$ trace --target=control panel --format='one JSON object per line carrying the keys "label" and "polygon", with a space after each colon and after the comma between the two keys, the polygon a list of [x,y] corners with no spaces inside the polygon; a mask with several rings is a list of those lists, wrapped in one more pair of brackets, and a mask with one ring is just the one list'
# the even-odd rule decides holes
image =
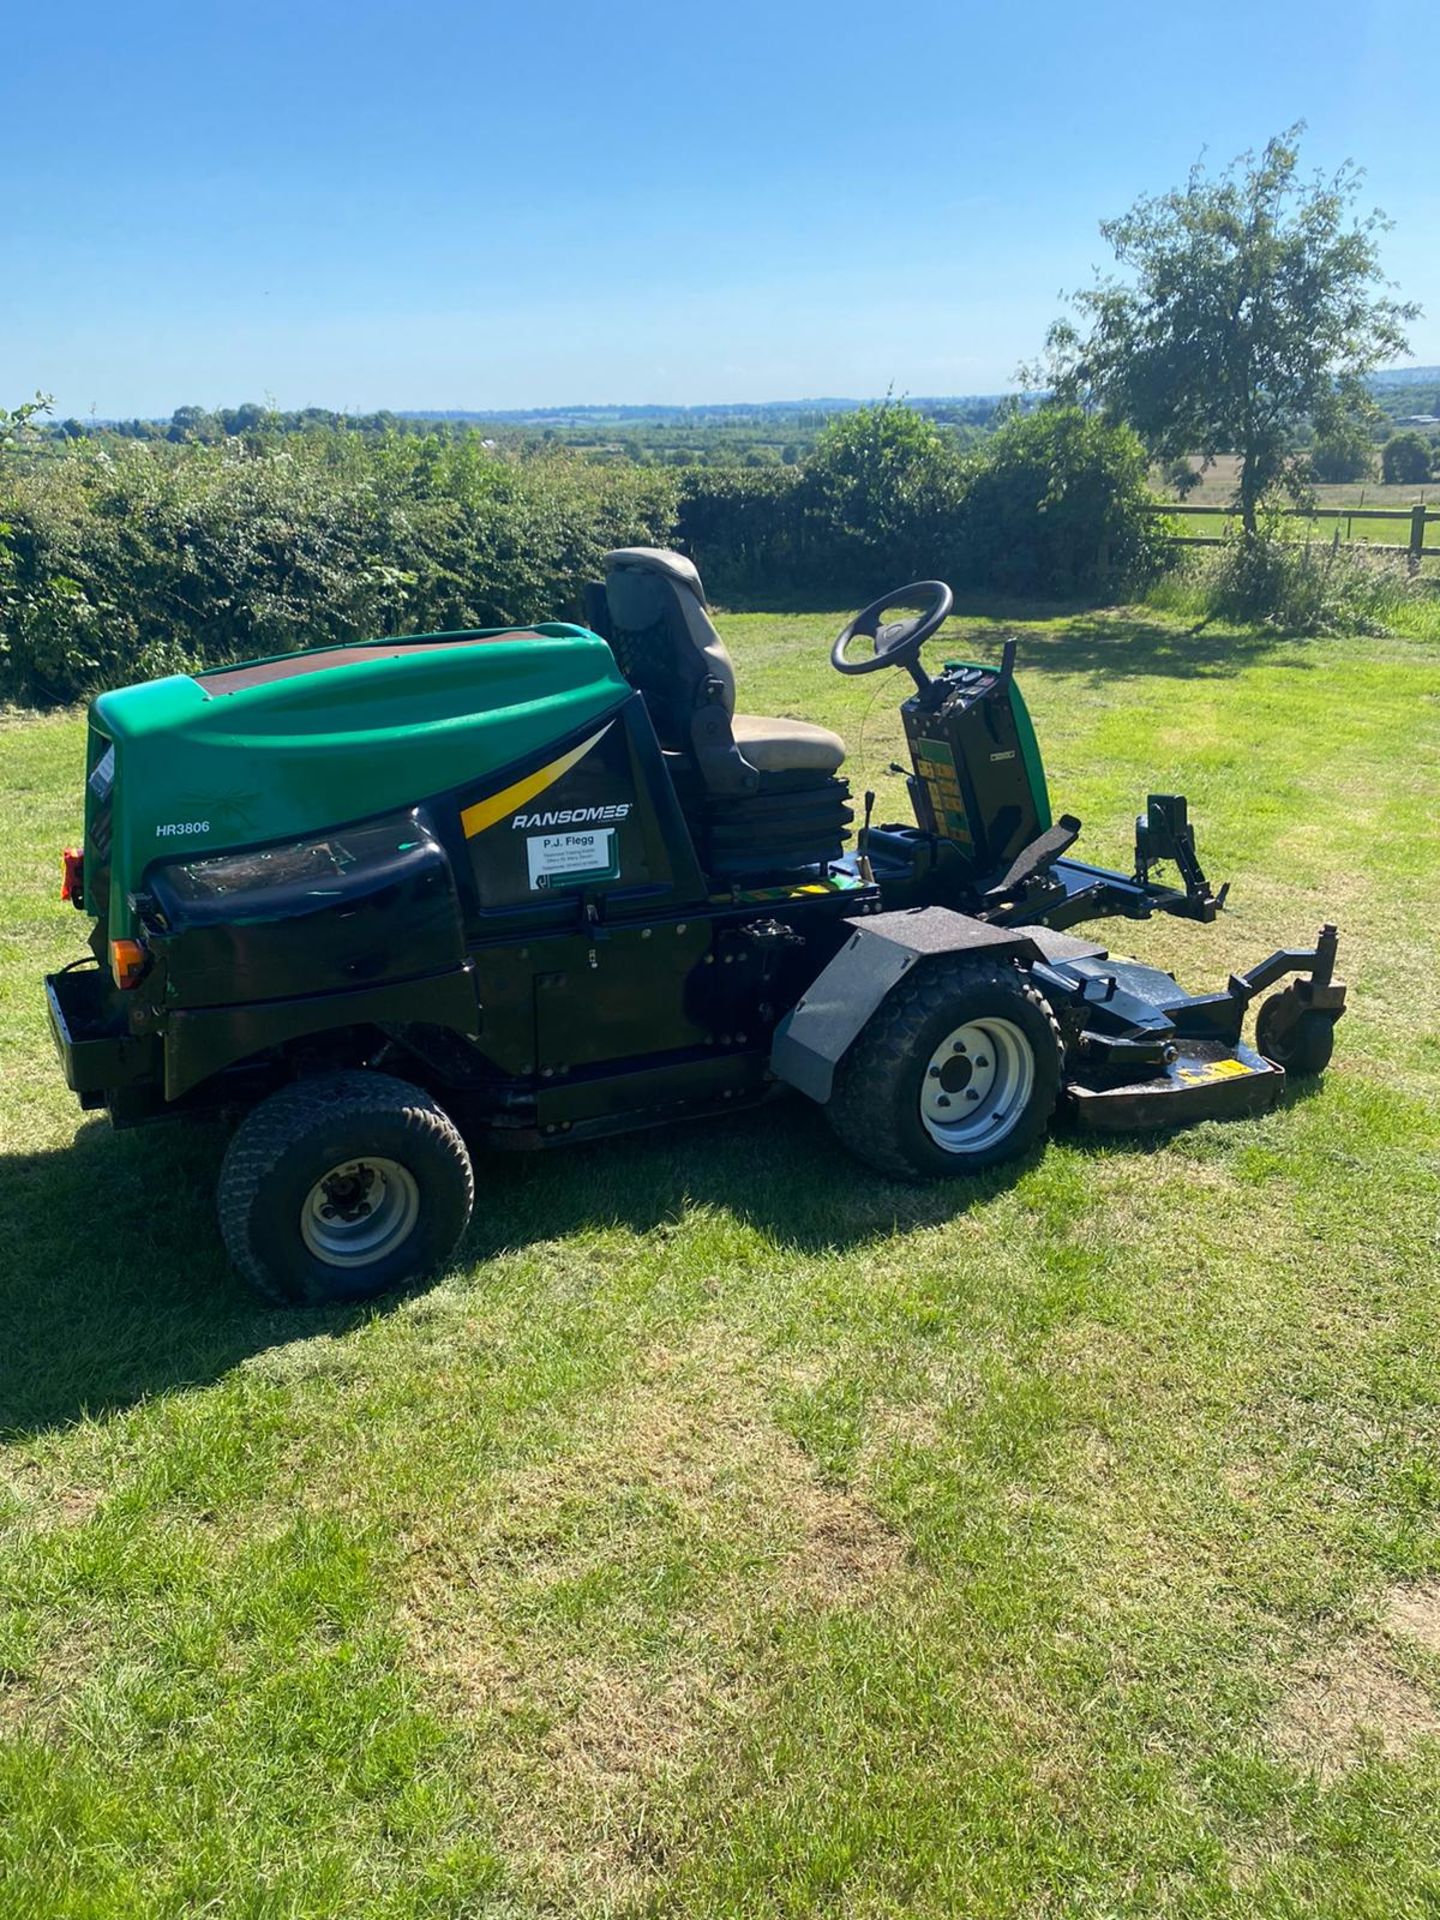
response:
{"label": "control panel", "polygon": [[970,861],[978,878],[1002,869],[1049,824],[1049,811],[1026,714],[1007,661],[1001,668],[954,664],[903,704],[902,713],[914,771],[914,798],[918,822],[924,831],[954,843]]}

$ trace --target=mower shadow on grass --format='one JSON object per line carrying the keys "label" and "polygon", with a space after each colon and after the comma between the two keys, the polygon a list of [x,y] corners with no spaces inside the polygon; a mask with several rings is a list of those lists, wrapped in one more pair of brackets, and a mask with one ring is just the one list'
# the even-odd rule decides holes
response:
{"label": "mower shadow on grass", "polygon": [[658,1129],[555,1154],[491,1156],[477,1160],[477,1213],[459,1253],[462,1260],[486,1260],[539,1242],[612,1225],[641,1234],[672,1227],[697,1210],[727,1217],[785,1254],[828,1255],[903,1231],[944,1224],[1006,1192],[1035,1164],[1044,1147],[969,1179],[921,1185],[906,1185],[857,1165],[835,1140],[819,1111],[799,1097],[788,1097],[714,1125],[700,1122],[666,1131]]}
{"label": "mower shadow on grass", "polygon": [[101,1121],[84,1124],[71,1147],[0,1156],[0,1440],[15,1439],[122,1410],[149,1396],[210,1384],[244,1359],[269,1347],[358,1324],[386,1306],[295,1315],[263,1305],[229,1269],[215,1230],[214,1185],[224,1138],[218,1131],[173,1129],[116,1135]]}
{"label": "mower shadow on grass", "polygon": [[[1026,676],[1047,673],[1089,673],[1105,679],[1169,677],[1189,679],[1231,678],[1258,662],[1307,672],[1315,670],[1296,639],[1269,632],[1244,632],[1179,627],[1125,614],[1099,614],[1068,620],[1063,635],[1027,630],[1028,620],[1017,617],[1014,629],[1021,638],[1021,663]],[[961,615],[936,639],[935,648],[967,640],[982,659],[995,649],[995,634],[1005,630],[1004,618],[966,629]]]}
{"label": "mower shadow on grass", "polygon": [[[214,1185],[225,1137],[216,1129],[114,1134],[100,1121],[83,1125],[72,1147],[0,1157],[0,1438],[14,1440],[123,1410],[146,1398],[208,1385],[254,1354],[298,1340],[340,1335],[392,1310],[403,1295],[360,1306],[290,1311],[258,1302],[227,1264],[214,1227]],[[958,1217],[1010,1188],[1043,1150],[973,1179],[922,1187],[904,1186],[856,1167],[833,1139],[819,1113],[797,1097],[746,1114],[549,1153],[476,1155],[477,1201],[474,1220],[455,1257],[462,1269],[599,1228],[661,1233],[700,1210],[727,1217],[786,1252],[821,1255]]]}
{"label": "mower shadow on grass", "polygon": [[[73,1147],[0,1158],[0,1439],[16,1439],[123,1410],[148,1397],[205,1386],[258,1352],[323,1335],[340,1336],[394,1310],[404,1294],[360,1306],[292,1311],[258,1302],[228,1265],[214,1229],[214,1183],[225,1139],[218,1129],[115,1135],[100,1121],[82,1126]],[[825,1256],[904,1232],[943,1225],[997,1199],[1027,1174],[1047,1150],[1044,1142],[1018,1160],[970,1178],[911,1187],[865,1171],[842,1153],[818,1111],[799,1098],[783,1098],[749,1113],[542,1154],[476,1153],[476,1214],[455,1259],[483,1288],[486,1262],[609,1227],[643,1235],[669,1232],[696,1212],[712,1212],[787,1254]],[[1163,1152],[1177,1141],[1174,1131],[1090,1134],[1065,1126],[1060,1137],[1095,1158]],[[1316,1098],[1324,1081],[1288,1085],[1283,1106]]]}

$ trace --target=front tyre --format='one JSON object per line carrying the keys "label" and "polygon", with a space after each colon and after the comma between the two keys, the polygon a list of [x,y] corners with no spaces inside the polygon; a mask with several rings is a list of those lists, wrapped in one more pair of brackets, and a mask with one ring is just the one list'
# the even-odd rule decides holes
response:
{"label": "front tyre", "polygon": [[371,1299],[443,1265],[466,1229],[474,1202],[473,1168],[463,1140],[446,1113],[422,1090],[390,1075],[352,1070],[302,1079],[270,1096],[249,1113],[232,1138],[221,1169],[218,1196],[221,1229],[228,1253],[238,1270],[265,1297],[282,1304],[317,1305]]}
{"label": "front tyre", "polygon": [[840,1064],[826,1113],[837,1136],[858,1158],[897,1178],[917,1180],[974,1172],[1022,1155],[1045,1131],[1060,1095],[1062,1038],[1046,1003],[1015,968],[959,957],[920,966],[893,989]]}

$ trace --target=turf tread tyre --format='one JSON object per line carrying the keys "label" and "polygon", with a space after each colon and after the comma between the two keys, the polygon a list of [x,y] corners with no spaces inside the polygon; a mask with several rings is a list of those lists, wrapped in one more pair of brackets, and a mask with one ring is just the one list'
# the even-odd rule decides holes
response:
{"label": "turf tread tyre", "polygon": [[[354,1069],[303,1078],[269,1096],[247,1114],[230,1141],[219,1175],[217,1201],[222,1237],[232,1263],[259,1294],[277,1305],[316,1304],[370,1297],[411,1280],[441,1264],[468,1225],[474,1202],[474,1173],[467,1147],[450,1117],[427,1093],[407,1081],[377,1072]],[[347,1127],[370,1120],[390,1129],[424,1169],[429,1196],[415,1233],[371,1275],[360,1269],[356,1286],[336,1276],[322,1293],[305,1284],[308,1267],[325,1271],[309,1260],[296,1231],[296,1260],[276,1262],[257,1241],[257,1229],[267,1226],[256,1210],[278,1198],[297,1154],[312,1150],[316,1159],[339,1159],[366,1151],[363,1142],[352,1146],[344,1138]],[[334,1148],[323,1145],[328,1134],[336,1140]]]}
{"label": "turf tread tyre", "polygon": [[[1013,966],[956,956],[918,965],[893,988],[839,1064],[826,1116],[837,1137],[858,1159],[893,1177],[911,1182],[978,1171],[1021,1154],[1046,1131],[1059,1097],[1063,1063],[1063,1037],[1047,1002]],[[1024,1113],[1003,1139],[974,1154],[951,1154],[930,1142],[918,1119],[918,1075],[934,1044],[943,1037],[942,1022],[957,1023],[964,1000],[990,1000],[1028,1036],[1035,1060],[1035,1086]],[[910,1106],[916,1108],[913,1127],[906,1122]]]}

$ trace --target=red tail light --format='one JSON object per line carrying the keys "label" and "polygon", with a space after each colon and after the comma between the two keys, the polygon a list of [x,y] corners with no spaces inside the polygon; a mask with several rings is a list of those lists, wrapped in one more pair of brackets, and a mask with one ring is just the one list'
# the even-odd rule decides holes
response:
{"label": "red tail light", "polygon": [[63,902],[71,902],[78,908],[83,906],[83,870],[84,858],[83,851],[66,848],[62,854],[62,884],[60,897]]}

